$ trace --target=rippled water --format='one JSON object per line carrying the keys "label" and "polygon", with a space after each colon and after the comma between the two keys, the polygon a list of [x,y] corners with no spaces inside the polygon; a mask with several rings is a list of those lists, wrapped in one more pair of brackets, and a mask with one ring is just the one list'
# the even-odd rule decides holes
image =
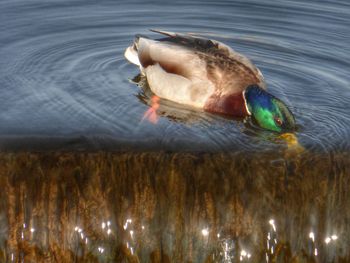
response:
{"label": "rippled water", "polygon": [[148,28],[159,28],[171,31],[190,32],[222,41],[249,57],[263,72],[270,91],[291,106],[300,127],[297,135],[304,148],[325,150],[349,148],[350,134],[350,114],[348,108],[350,104],[349,68],[350,64],[350,8],[348,2],[323,2],[283,1],[279,3],[268,1],[173,1],[168,3],[131,1],[45,1],[1,1],[0,6],[1,15],[0,66],[1,101],[0,106],[0,135],[2,148],[49,149],[65,148],[74,149],[96,148],[101,149],[177,149],[184,150],[263,149],[275,147],[275,142],[269,139],[271,135],[254,130],[240,121],[228,119],[161,100],[160,119],[156,125],[141,119],[149,107],[142,98],[147,97],[143,91],[130,81],[139,71],[122,57],[124,50],[132,41],[135,33],[147,33]]}
{"label": "rippled water", "polygon": [[[1,0],[0,5],[0,151],[0,261],[9,262],[175,262],[274,262],[349,262],[350,178],[349,152],[350,148],[350,4],[346,1],[193,1],[63,1]],[[124,60],[123,51],[132,41],[136,33],[156,35],[147,31],[151,28],[191,33],[222,41],[253,60],[264,75],[270,91],[287,103],[295,114],[299,129],[296,133],[300,146],[287,149],[284,140],[269,132],[258,130],[239,120],[208,113],[163,100],[157,112],[159,118],[156,124],[142,118],[150,107],[152,94],[145,86],[136,85],[138,69]],[[95,150],[105,150],[110,153],[86,153]],[[22,151],[41,151],[38,155]]]}

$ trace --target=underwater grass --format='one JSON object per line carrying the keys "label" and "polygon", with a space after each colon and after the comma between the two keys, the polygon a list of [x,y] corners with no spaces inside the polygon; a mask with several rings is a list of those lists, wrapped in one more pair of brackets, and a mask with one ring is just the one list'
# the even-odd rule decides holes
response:
{"label": "underwater grass", "polygon": [[[349,180],[350,160],[348,153],[324,154],[305,154],[282,158],[276,153],[247,154],[239,153],[231,154],[167,153],[4,153],[0,154],[0,261],[49,262],[267,262],[315,262],[350,262],[350,209]],[[325,238],[337,235],[326,244]],[[315,237],[310,239],[311,230]]]}

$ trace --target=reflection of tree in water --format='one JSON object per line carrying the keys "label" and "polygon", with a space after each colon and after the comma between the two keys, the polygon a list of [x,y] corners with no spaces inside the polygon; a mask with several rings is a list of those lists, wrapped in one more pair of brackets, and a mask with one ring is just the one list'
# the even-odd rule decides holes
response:
{"label": "reflection of tree in water", "polygon": [[0,201],[0,223],[1,229],[0,262],[22,261],[27,262],[242,262],[273,262],[329,262],[346,262],[350,259],[349,248],[350,227],[347,223],[350,218],[349,177],[350,163],[348,154],[323,155],[304,153],[302,158],[285,160],[277,153],[270,152],[257,154],[123,153],[81,153],[1,154],[0,159]]}

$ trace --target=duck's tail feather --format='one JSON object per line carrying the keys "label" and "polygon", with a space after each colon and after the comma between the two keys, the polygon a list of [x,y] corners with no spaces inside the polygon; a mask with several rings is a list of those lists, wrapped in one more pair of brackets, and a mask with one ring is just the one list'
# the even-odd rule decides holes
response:
{"label": "duck's tail feather", "polygon": [[170,41],[183,45],[187,46],[191,48],[204,49],[217,48],[218,44],[213,41],[212,40],[196,36],[187,33],[175,33],[167,31],[158,30],[152,29],[149,31],[161,34],[166,36],[169,38],[162,39],[160,40]]}
{"label": "duck's tail feather", "polygon": [[133,45],[129,46],[125,51],[124,55],[125,57],[129,62],[138,66],[141,68],[141,64],[138,56],[139,42],[140,38],[144,38],[149,39],[149,37],[143,35],[137,34],[135,37]]}
{"label": "duck's tail feather", "polygon": [[152,32],[157,33],[168,36],[169,37],[176,37],[178,34],[172,32],[159,30],[155,29],[148,29]]}
{"label": "duck's tail feather", "polygon": [[141,65],[141,64],[138,57],[138,45],[137,45],[139,37],[136,37],[134,43],[125,50],[124,55],[127,60],[131,63],[136,65],[140,67]]}

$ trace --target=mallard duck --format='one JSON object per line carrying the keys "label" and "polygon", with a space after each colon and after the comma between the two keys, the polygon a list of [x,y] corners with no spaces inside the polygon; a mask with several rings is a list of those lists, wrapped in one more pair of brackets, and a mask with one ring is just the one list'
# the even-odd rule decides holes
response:
{"label": "mallard duck", "polygon": [[136,36],[133,44],[125,50],[125,56],[128,61],[140,67],[140,71],[147,79],[150,88],[154,94],[161,98],[203,109],[209,112],[225,114],[237,117],[243,117],[250,116],[261,128],[278,132],[291,131],[295,129],[295,120],[293,115],[286,105],[280,100],[266,91],[266,85],[259,69],[246,57],[236,52],[228,46],[218,41],[197,37],[187,34],[182,34],[162,31],[150,30],[165,36],[156,40],[140,35]]}

